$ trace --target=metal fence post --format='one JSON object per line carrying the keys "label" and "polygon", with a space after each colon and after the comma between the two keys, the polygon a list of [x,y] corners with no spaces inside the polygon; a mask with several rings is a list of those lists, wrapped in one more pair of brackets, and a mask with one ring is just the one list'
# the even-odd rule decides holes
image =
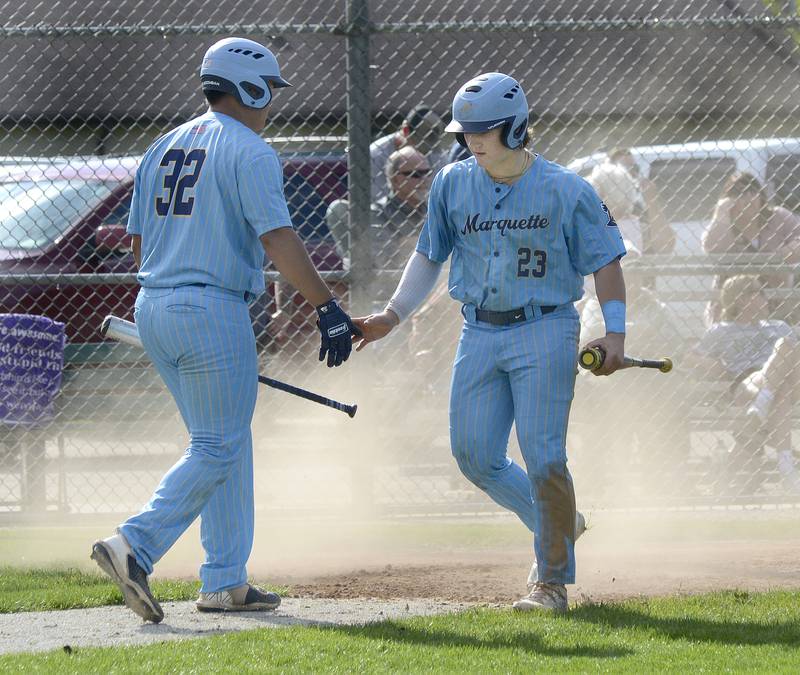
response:
{"label": "metal fence post", "polygon": [[[371,250],[370,214],[371,192],[371,169],[369,148],[371,139],[371,106],[369,60],[369,31],[368,0],[347,0],[347,93],[349,225],[351,247],[350,288],[350,312],[358,315],[371,312],[369,288],[374,271]],[[372,506],[374,495],[374,477],[371,464],[354,454],[351,458],[352,493],[355,505],[367,507]]]}
{"label": "metal fence post", "polygon": [[351,307],[358,312],[366,312],[370,310],[368,292],[369,284],[373,271],[370,236],[370,196],[371,177],[369,148],[371,133],[371,110],[369,60],[369,28],[367,0],[347,0],[347,101],[349,220],[351,240]]}

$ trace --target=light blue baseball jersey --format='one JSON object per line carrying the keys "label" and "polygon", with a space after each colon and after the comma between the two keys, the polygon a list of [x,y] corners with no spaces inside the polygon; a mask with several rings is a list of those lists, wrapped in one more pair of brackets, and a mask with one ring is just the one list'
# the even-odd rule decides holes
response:
{"label": "light blue baseball jersey", "polygon": [[246,565],[253,541],[253,494],[251,421],[257,398],[257,355],[253,329],[246,301],[264,291],[264,253],[259,235],[291,224],[283,192],[283,175],[277,154],[254,132],[227,115],[210,112],[168,133],[149,148],[136,175],[128,232],[142,235],[142,263],[139,274],[140,289],[134,314],[145,349],[172,393],[189,433],[190,446],[165,476],[147,506],[120,526],[140,565],[149,574],[156,563],[195,519],[201,516],[201,539],[207,556],[200,573],[203,592],[215,592],[247,583]]}
{"label": "light blue baseball jersey", "polygon": [[257,134],[232,117],[216,112],[209,112],[178,127],[159,139],[147,150],[136,175],[127,232],[142,235],[142,263],[137,277],[143,287],[174,287],[191,284],[205,284],[244,293],[251,299],[264,291],[263,269],[265,257],[259,236],[276,228],[292,226],[284,196],[282,167],[276,152]]}
{"label": "light blue baseball jersey", "polygon": [[483,309],[503,311],[527,305],[554,306],[578,301],[583,293],[583,277],[598,270],[626,252],[616,223],[590,184],[570,171],[538,155],[524,176],[511,186],[494,182],[473,157],[447,166],[436,175],[431,188],[428,213],[416,250],[436,262],[444,262],[452,252],[449,282],[450,295],[456,300]]}
{"label": "light blue baseball jersey", "polygon": [[[526,315],[522,322],[499,326],[478,320],[474,311],[464,311],[465,321],[454,365],[450,396],[450,438],[452,452],[463,474],[499,504],[513,511],[531,531],[535,532],[536,580],[557,584],[575,583],[575,496],[567,464],[565,442],[569,411],[574,391],[579,325],[572,303],[583,294],[583,278],[626,253],[615,222],[591,186],[575,174],[538,156],[524,175],[512,186],[494,182],[473,157],[447,166],[433,179],[427,216],[416,249],[435,262],[443,262],[452,254],[449,288],[452,297],[468,306],[501,312],[525,306],[560,306],[555,312]],[[512,423],[516,425],[518,440],[527,471],[507,457],[506,447]]]}

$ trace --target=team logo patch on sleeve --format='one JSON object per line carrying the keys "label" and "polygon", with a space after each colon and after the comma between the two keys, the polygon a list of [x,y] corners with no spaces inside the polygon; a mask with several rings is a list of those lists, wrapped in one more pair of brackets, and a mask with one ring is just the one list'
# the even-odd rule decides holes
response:
{"label": "team logo patch on sleeve", "polygon": [[610,211],[604,202],[601,202],[601,207],[607,217],[606,226],[611,227],[618,227],[618,226],[612,215]]}

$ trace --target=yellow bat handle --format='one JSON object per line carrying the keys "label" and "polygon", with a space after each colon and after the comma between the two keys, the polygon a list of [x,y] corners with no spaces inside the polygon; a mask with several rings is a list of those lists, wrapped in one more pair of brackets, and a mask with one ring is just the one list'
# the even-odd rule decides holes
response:
{"label": "yellow bat handle", "polygon": [[[596,370],[601,367],[606,353],[600,348],[596,347],[584,348],[579,354],[578,361],[580,366],[585,369],[592,371]],[[673,367],[673,363],[671,359],[664,357],[658,361],[635,359],[625,355],[623,364],[623,368],[634,367],[657,368],[663,373],[667,373],[671,371]]]}
{"label": "yellow bat handle", "polygon": [[604,352],[600,348],[594,347],[582,349],[579,355],[579,365],[583,368],[592,371],[601,367],[605,356]]}

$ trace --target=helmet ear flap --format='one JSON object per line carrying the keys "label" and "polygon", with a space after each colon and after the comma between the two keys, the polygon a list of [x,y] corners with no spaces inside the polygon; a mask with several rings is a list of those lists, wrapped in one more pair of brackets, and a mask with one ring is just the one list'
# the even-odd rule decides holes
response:
{"label": "helmet ear flap", "polygon": [[255,99],[259,99],[265,96],[266,91],[262,88],[250,82],[245,81],[241,81],[239,85],[251,98]]}
{"label": "helmet ear flap", "polygon": [[520,146],[525,136],[525,132],[528,125],[528,120],[526,119],[521,122],[517,127],[512,128],[513,121],[506,124],[506,132],[503,138],[504,144],[511,149],[515,149]]}

